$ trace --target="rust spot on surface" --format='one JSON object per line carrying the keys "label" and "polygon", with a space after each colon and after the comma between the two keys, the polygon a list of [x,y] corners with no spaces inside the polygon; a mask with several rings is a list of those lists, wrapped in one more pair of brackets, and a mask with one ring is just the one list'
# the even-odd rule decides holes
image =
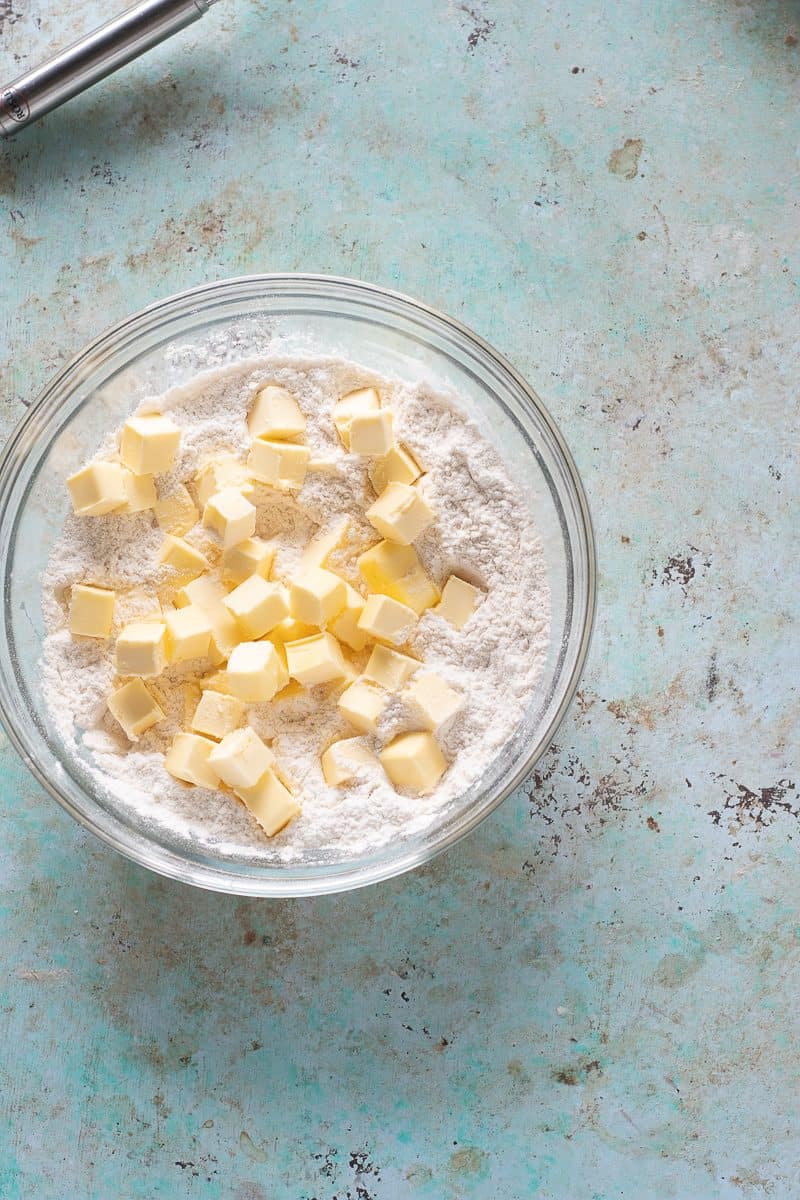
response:
{"label": "rust spot on surface", "polygon": [[[223,188],[213,203],[203,202],[190,208],[180,220],[168,217],[156,232],[150,244],[126,257],[125,266],[132,271],[143,273],[150,269],[166,270],[169,264],[180,261],[188,254],[215,255],[225,248],[235,261],[247,264],[256,248],[261,242],[269,226],[270,216],[267,201],[257,209],[249,205],[239,186],[232,183]],[[231,248],[231,242],[239,248],[237,252]]]}
{"label": "rust spot on surface", "polygon": [[485,1157],[484,1152],[474,1147],[464,1147],[454,1152],[450,1157],[449,1164],[450,1171],[456,1175],[464,1175],[477,1174],[482,1168]]}
{"label": "rust spot on surface", "polygon": [[459,5],[460,11],[468,16],[473,24],[467,38],[468,51],[472,54],[481,42],[487,40],[495,27],[495,22],[491,20],[477,7],[471,8],[465,4]]}
{"label": "rust spot on surface", "polygon": [[507,1064],[506,1069],[514,1084],[524,1086],[530,1084],[530,1078],[523,1065],[519,1059],[512,1059]]}
{"label": "rust spot on surface", "polygon": [[684,557],[673,556],[669,559],[662,572],[662,583],[678,582],[685,588],[696,575],[692,556],[688,555]]}
{"label": "rust spot on surface", "polygon": [[694,581],[699,571],[704,572],[711,567],[712,560],[710,554],[701,555],[697,547],[691,545],[685,553],[670,556],[660,572],[655,567],[652,572],[653,580],[660,579],[662,586],[678,584],[686,597],[689,585]]}
{"label": "rust spot on surface", "polygon": [[609,172],[629,180],[634,179],[637,175],[640,157],[644,147],[643,139],[626,139],[622,147],[615,149],[609,157],[607,163]]}
{"label": "rust spot on surface", "polygon": [[650,730],[654,730],[656,726],[655,716],[650,706],[646,703],[633,698],[629,701],[619,700],[613,700],[607,703],[607,710],[618,720],[628,722],[634,729],[638,724]]}
{"label": "rust spot on surface", "polygon": [[24,254],[28,250],[44,240],[44,238],[27,236],[15,225],[13,225],[10,232],[10,236]]}
{"label": "rust spot on surface", "polygon": [[13,164],[9,158],[0,159],[0,194],[11,194],[14,190],[16,186],[16,170]]}
{"label": "rust spot on surface", "polygon": [[663,987],[677,987],[682,985],[696,973],[704,962],[705,953],[700,951],[690,956],[677,953],[671,953],[664,956],[659,963],[654,973],[654,981]]}
{"label": "rust spot on surface", "polygon": [[339,49],[337,47],[334,52],[334,61],[340,65],[353,69],[357,69],[359,65],[359,60],[352,59]]}
{"label": "rust spot on surface", "polygon": [[574,1067],[563,1068],[552,1072],[552,1078],[557,1082],[567,1086],[576,1086],[581,1083],[585,1083],[592,1074],[603,1074],[599,1061],[597,1059],[582,1063]]}
{"label": "rust spot on surface", "polygon": [[[800,800],[797,795],[796,782],[787,778],[782,778],[772,785],[753,789],[741,782],[729,781],[724,786],[724,799],[720,808],[708,811],[715,825],[722,825],[723,819],[728,818],[737,829],[752,828],[759,829],[768,828],[779,816],[800,817]],[[716,776],[717,780],[724,780],[725,776]]]}
{"label": "rust spot on surface", "polygon": [[239,1147],[242,1154],[252,1162],[264,1163],[267,1159],[267,1156],[263,1149],[255,1143],[249,1133],[245,1130],[241,1130],[239,1137]]}
{"label": "rust spot on surface", "polygon": [[719,673],[717,667],[717,654],[715,650],[711,655],[706,680],[706,695],[709,702],[713,702],[716,696],[719,684]]}

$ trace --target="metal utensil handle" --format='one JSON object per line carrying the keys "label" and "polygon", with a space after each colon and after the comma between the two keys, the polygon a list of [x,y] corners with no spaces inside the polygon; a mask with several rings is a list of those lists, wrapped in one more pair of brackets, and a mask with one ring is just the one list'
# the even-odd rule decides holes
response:
{"label": "metal utensil handle", "polygon": [[10,136],[154,46],[200,18],[216,0],[140,0],[140,2],[58,53],[44,64],[27,72],[0,90],[0,135]]}

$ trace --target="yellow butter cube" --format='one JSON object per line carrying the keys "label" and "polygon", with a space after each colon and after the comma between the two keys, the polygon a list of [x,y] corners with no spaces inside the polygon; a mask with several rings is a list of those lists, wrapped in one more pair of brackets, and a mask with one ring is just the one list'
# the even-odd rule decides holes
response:
{"label": "yellow butter cube", "polygon": [[164,624],[164,614],[159,604],[159,607],[150,612],[137,617],[136,620],[142,623],[149,623]]}
{"label": "yellow butter cube", "polygon": [[352,781],[362,767],[368,766],[376,762],[375,757],[359,738],[340,739],[328,747],[321,757],[321,764],[325,782],[330,786],[341,786]]}
{"label": "yellow butter cube", "polygon": [[273,703],[284,702],[300,695],[305,695],[305,690],[302,684],[295,680],[291,680],[273,699]]}
{"label": "yellow butter cube", "polygon": [[352,587],[346,583],[346,599],[344,609],[329,622],[330,630],[338,639],[357,652],[365,648],[368,639],[367,633],[359,627],[359,621],[365,606],[364,598]]}
{"label": "yellow butter cube", "polygon": [[66,479],[74,511],[78,515],[102,515],[120,508],[127,500],[125,485],[125,472],[121,463],[96,461]]}
{"label": "yellow butter cube", "polygon": [[212,691],[217,694],[230,695],[230,690],[227,670],[219,670],[203,677],[199,682],[202,689]]}
{"label": "yellow butter cube", "polygon": [[212,751],[217,747],[217,743],[195,733],[180,732],[176,736],[165,758],[165,768],[175,778],[194,785],[209,788],[216,788],[219,783],[219,778],[209,761]]}
{"label": "yellow butter cube", "polygon": [[244,705],[236,698],[208,689],[203,692],[192,717],[191,726],[193,731],[215,739],[220,740],[240,726],[244,715]]}
{"label": "yellow butter cube", "polygon": [[199,515],[188,491],[184,485],[178,483],[170,493],[157,499],[153,507],[157,523],[161,529],[170,534],[181,536],[190,530],[197,522]]}
{"label": "yellow butter cube", "polygon": [[379,495],[383,493],[389,483],[396,482],[410,485],[420,478],[422,471],[409,449],[401,445],[392,446],[384,457],[375,459],[368,467],[368,474],[375,492]]}
{"label": "yellow butter cube", "polygon": [[163,719],[165,715],[141,679],[137,678],[122,686],[108,697],[107,704],[109,710],[131,741],[137,741],[140,735]]}
{"label": "yellow butter cube", "polygon": [[198,704],[202,694],[199,684],[193,680],[189,680],[181,684],[180,688],[183,698],[183,723],[187,725],[191,726],[191,718]]}
{"label": "yellow butter cube", "polygon": [[232,591],[224,600],[225,607],[238,623],[240,628],[249,640],[255,640],[265,635],[288,616],[289,612],[288,594],[284,586],[274,582],[269,582],[259,575],[252,575]]}
{"label": "yellow butter cube", "polygon": [[222,558],[222,570],[224,578],[233,583],[242,583],[253,574],[268,578],[274,561],[275,553],[275,545],[258,537],[251,537],[238,544],[224,550]]}
{"label": "yellow butter cube", "polygon": [[373,388],[363,388],[352,391],[335,403],[333,410],[333,422],[345,448],[350,450],[350,429],[353,418],[357,415],[361,415],[380,409],[380,401],[377,391]]}
{"label": "yellow butter cube", "polygon": [[345,606],[347,595],[345,581],[321,567],[309,567],[301,571],[292,581],[290,587],[290,609],[293,617],[306,623],[319,626],[334,618]]}
{"label": "yellow butter cube", "polygon": [[208,654],[213,665],[218,666],[224,663],[229,657],[233,650],[242,640],[242,634],[237,623],[224,608],[220,608],[207,612],[212,626],[212,634]]}
{"label": "yellow butter cube", "polygon": [[388,691],[397,692],[402,686],[421,665],[419,661],[382,645],[375,645],[373,649],[366,667],[363,673],[365,678],[378,683]]}
{"label": "yellow butter cube", "polygon": [[159,562],[170,567],[183,576],[196,576],[207,570],[209,564],[205,556],[197,549],[184,539],[171,534],[166,534],[159,553]]}
{"label": "yellow butter cube", "polygon": [[195,604],[207,609],[214,604],[221,603],[228,593],[222,582],[210,574],[206,573],[186,583],[175,592],[173,600],[176,607],[185,607],[190,604]]}
{"label": "yellow butter cube", "polygon": [[280,489],[299,489],[304,482],[310,453],[306,447],[287,442],[271,441],[259,438],[253,442],[248,456],[247,467],[249,474],[258,481]]}
{"label": "yellow butter cube", "polygon": [[275,646],[270,641],[242,642],[234,648],[229,657],[227,669],[228,686],[231,694],[246,702],[267,702],[289,682],[289,676]]}
{"label": "yellow butter cube", "polygon": [[417,489],[409,485],[398,483],[390,483],[382,494],[367,510],[365,515],[372,525],[386,538],[405,546],[410,545],[430,524],[434,518],[434,514]]}
{"label": "yellow butter cube", "polygon": [[267,770],[253,788],[237,788],[236,793],[260,824],[267,836],[272,837],[282,830],[288,822],[297,817],[301,811],[300,804],[272,770]]}
{"label": "yellow butter cube", "polygon": [[181,662],[192,658],[205,656],[208,652],[213,628],[207,614],[200,606],[190,605],[165,614],[167,656],[169,662]]}
{"label": "yellow butter cube", "polygon": [[326,632],[296,641],[284,643],[289,675],[307,687],[346,678],[351,671],[335,638]]}
{"label": "yellow butter cube", "polygon": [[349,433],[351,452],[359,455],[381,457],[386,455],[393,445],[393,413],[389,410],[384,409],[376,411],[356,414],[351,421]]}
{"label": "yellow butter cube", "polygon": [[312,454],[309,458],[306,471],[319,474],[325,474],[333,476],[342,474],[340,459]]}
{"label": "yellow butter cube", "polygon": [[429,732],[413,732],[400,735],[380,752],[379,758],[393,786],[425,795],[434,789],[447,768],[447,763],[438,744]]}
{"label": "yellow butter cube", "polygon": [[234,647],[243,640],[244,635],[234,617],[228,612],[223,602],[228,594],[222,582],[208,574],[204,574],[186,584],[175,593],[173,600],[176,607],[183,608],[191,604],[203,610],[207,616],[211,626],[211,640],[207,653],[214,663],[218,664],[226,659]]}
{"label": "yellow butter cube", "polygon": [[359,556],[357,561],[361,574],[371,591],[388,595],[411,608],[419,615],[427,608],[437,603],[440,597],[438,591],[425,572],[413,547],[400,545],[390,541],[382,541]]}
{"label": "yellow butter cube", "polygon": [[347,687],[337,701],[338,707],[343,716],[356,728],[364,732],[376,733],[379,719],[387,705],[389,697],[382,687],[367,679],[360,677]]}
{"label": "yellow butter cube", "polygon": [[126,502],[115,511],[121,514],[135,514],[153,508],[157,500],[156,490],[153,475],[136,475],[125,467],[123,477],[126,494]]}
{"label": "yellow butter cube", "polygon": [[248,429],[253,438],[261,437],[278,440],[303,436],[306,425],[306,420],[296,400],[286,388],[269,384],[258,392],[248,418]]}
{"label": "yellow butter cube", "polygon": [[434,672],[419,672],[404,691],[403,697],[414,709],[427,729],[436,730],[452,718],[463,707],[463,697]]}
{"label": "yellow butter cube", "polygon": [[125,422],[120,441],[120,455],[125,466],[136,475],[147,475],[167,472],[173,464],[180,442],[180,430],[170,418],[154,414],[131,417]]}
{"label": "yellow butter cube", "polygon": [[448,578],[443,588],[441,601],[434,611],[457,629],[461,630],[474,611],[480,594],[480,590],[459,577],[453,575]]}
{"label": "yellow butter cube", "polygon": [[247,497],[253,492],[253,485],[248,479],[246,467],[232,455],[219,455],[205,462],[195,474],[194,480],[197,491],[198,504],[202,510],[213,495],[229,486],[235,487]]}
{"label": "yellow butter cube", "polygon": [[224,783],[233,788],[248,788],[254,786],[265,772],[275,764],[275,757],[272,751],[249,726],[227,733],[210,755],[209,762]]}
{"label": "yellow butter cube", "polygon": [[237,487],[229,486],[212,495],[205,504],[203,515],[203,523],[205,527],[211,529],[220,539],[224,548],[232,547],[251,537],[255,533],[256,517],[256,509]]}
{"label": "yellow butter cube", "polygon": [[412,608],[386,595],[374,594],[367,599],[358,621],[358,629],[370,638],[393,645],[401,645],[408,640],[419,618]]}
{"label": "yellow butter cube", "polygon": [[343,516],[337,519],[331,527],[319,533],[309,542],[302,555],[300,566],[301,570],[314,566],[319,567],[324,567],[329,556],[345,543],[350,529],[350,518]]}
{"label": "yellow butter cube", "polygon": [[87,585],[74,585],[71,590],[70,605],[70,630],[73,635],[102,639],[108,638],[112,626],[115,601],[115,591]]}
{"label": "yellow butter cube", "polygon": [[270,641],[277,645],[282,646],[289,641],[296,641],[319,634],[321,631],[319,627],[295,619],[290,616],[279,623],[268,635]]}
{"label": "yellow butter cube", "polygon": [[118,675],[123,676],[156,677],[163,671],[167,661],[166,642],[166,627],[164,623],[153,621],[143,621],[128,624],[121,630],[115,646],[115,668]]}

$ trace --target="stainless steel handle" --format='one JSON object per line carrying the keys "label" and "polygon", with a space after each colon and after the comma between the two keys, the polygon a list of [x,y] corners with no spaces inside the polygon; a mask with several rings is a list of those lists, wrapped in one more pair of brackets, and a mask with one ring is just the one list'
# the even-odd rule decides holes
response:
{"label": "stainless steel handle", "polygon": [[140,0],[140,2],[57,54],[44,64],[27,72],[0,90],[0,135],[10,137],[29,124],[201,17],[216,0]]}

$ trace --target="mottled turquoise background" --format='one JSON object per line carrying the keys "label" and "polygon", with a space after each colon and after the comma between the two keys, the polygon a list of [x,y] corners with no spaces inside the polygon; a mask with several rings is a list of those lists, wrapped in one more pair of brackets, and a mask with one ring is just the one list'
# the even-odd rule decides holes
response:
{"label": "mottled turquoise background", "polygon": [[[597,636],[577,704],[529,783],[459,848],[417,873],[356,895],[284,904],[226,899],[156,879],[87,837],[41,793],[7,747],[2,753],[2,992],[0,1000],[0,1196],[52,1200],[171,1197],[246,1200],[376,1200],[490,1197],[500,1200],[785,1200],[800,1196],[798,998],[800,994],[797,843],[797,531],[800,15],[795,3],[542,3],[222,0],[197,26],[0,149],[2,424],[8,430],[50,375],[99,329],[155,298],[202,281],[254,270],[330,271],[397,287],[461,318],[498,346],[542,393],[572,446],[594,509],[602,575]],[[0,0],[0,72],[9,78],[107,13],[98,0]]]}

